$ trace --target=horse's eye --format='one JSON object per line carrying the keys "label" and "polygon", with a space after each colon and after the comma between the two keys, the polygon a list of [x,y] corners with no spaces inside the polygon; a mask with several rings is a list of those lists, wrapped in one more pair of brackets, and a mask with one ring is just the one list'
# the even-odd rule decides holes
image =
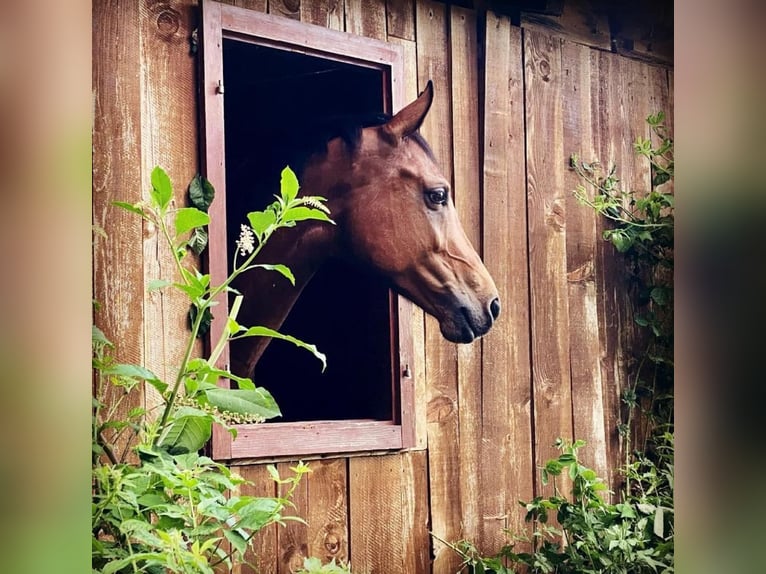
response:
{"label": "horse's eye", "polygon": [[445,205],[448,200],[448,191],[444,188],[434,188],[428,190],[425,192],[426,198],[429,203],[433,205]]}

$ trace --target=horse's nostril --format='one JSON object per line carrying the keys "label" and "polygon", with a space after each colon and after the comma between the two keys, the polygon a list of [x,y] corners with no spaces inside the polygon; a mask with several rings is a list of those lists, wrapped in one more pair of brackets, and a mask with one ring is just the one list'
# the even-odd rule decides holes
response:
{"label": "horse's nostril", "polygon": [[496,298],[491,301],[489,308],[490,308],[490,313],[495,321],[499,316],[501,308],[499,298]]}

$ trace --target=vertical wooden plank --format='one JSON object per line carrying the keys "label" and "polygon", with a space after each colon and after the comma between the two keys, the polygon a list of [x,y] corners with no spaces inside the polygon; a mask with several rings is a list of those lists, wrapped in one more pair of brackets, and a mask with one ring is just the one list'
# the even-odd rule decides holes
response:
{"label": "vertical wooden plank", "polygon": [[[474,247],[481,253],[481,205],[479,155],[477,45],[476,30],[476,17],[474,11],[452,6],[450,16],[450,60],[452,72],[451,97],[453,104],[453,135],[454,193],[456,206],[463,228]],[[477,541],[480,531],[482,493],[475,487],[479,483],[482,416],[481,405],[481,342],[457,346],[458,423],[460,488],[461,537]]]}
{"label": "vertical wooden plank", "polygon": [[[246,553],[245,562],[234,569],[235,574],[277,574],[279,560],[278,555],[277,536],[280,526],[273,525],[260,531],[253,539],[250,550]],[[254,466],[234,467],[240,475],[251,483],[240,488],[241,495],[264,497],[273,497],[277,495],[276,484],[268,473],[266,466]]]}
{"label": "vertical wooden plank", "polygon": [[336,30],[343,30],[344,22],[344,4],[343,0],[302,0],[300,6],[300,21],[317,25]]}
{"label": "vertical wooden plank", "polygon": [[387,31],[389,39],[393,37],[414,41],[415,39],[415,26],[413,0],[387,0],[386,4],[387,20]]}
{"label": "vertical wooden plank", "polygon": [[530,349],[528,256],[527,249],[527,215],[525,173],[523,70],[522,61],[522,35],[520,29],[512,26],[510,18],[488,12],[485,33],[485,49],[483,195],[483,224],[484,260],[498,287],[503,310],[497,323],[484,339],[482,363],[482,438],[481,453],[482,469],[480,487],[482,494],[482,549],[488,553],[497,552],[506,540],[501,528],[506,527],[518,535],[528,530],[518,506],[518,500],[530,500],[533,496],[533,474]]}
{"label": "vertical wooden plank", "polygon": [[[160,4],[146,0],[140,1],[141,58],[141,138],[143,179],[148,182],[151,170],[158,165],[163,167],[173,183],[176,207],[185,205],[186,187],[198,170],[198,142],[196,130],[181,127],[197,125],[195,57],[190,53],[190,38],[197,19],[197,3],[190,0],[181,0]],[[176,290],[157,290],[145,296],[144,320],[146,365],[168,381],[176,377],[175,368],[185,353],[189,299]],[[147,282],[158,278],[177,280],[175,265],[170,251],[156,229],[147,228],[144,238],[144,275]],[[159,405],[161,401],[155,390],[148,399]]]}
{"label": "vertical wooden plank", "polygon": [[351,547],[352,571],[366,572],[395,573],[403,572],[401,561],[403,549],[401,534],[403,530],[400,487],[401,454],[364,458],[353,458],[349,460],[349,473],[350,541]]}
{"label": "vertical wooden plank", "polygon": [[[141,149],[139,12],[136,3],[113,4],[97,1],[93,6],[93,64],[93,86],[94,106],[92,188],[93,225],[105,230],[106,238],[96,237],[93,249],[93,280],[94,298],[102,306],[94,315],[94,322],[116,346],[117,356],[121,362],[144,364],[143,339],[144,335],[143,314],[144,295],[143,256],[143,227],[141,218],[112,205],[113,201],[138,202],[149,181],[144,179],[141,167]],[[144,396],[139,392],[129,401],[125,401],[117,415],[120,419],[131,409],[141,405]],[[105,398],[110,404],[117,398],[110,390]]]}
{"label": "vertical wooden plank", "polygon": [[[414,383],[415,403],[415,443],[414,448],[425,449],[427,445],[426,412],[425,342],[424,312],[414,304],[410,304],[411,313],[409,326],[411,331],[413,354],[413,362],[410,366]],[[416,43],[398,38],[389,36],[388,42],[403,47],[404,75],[404,104],[408,103],[417,98],[418,88]]]}
{"label": "vertical wooden plank", "polygon": [[346,32],[362,36],[384,40],[386,39],[386,9],[385,0],[346,0],[345,25]]}
{"label": "vertical wooden plank", "polygon": [[[458,441],[459,433],[457,382],[457,347],[442,338],[437,321],[430,316],[426,316],[425,331],[426,353],[426,369],[428,400],[427,406],[431,517],[433,534],[444,540],[458,540],[461,530]],[[427,0],[418,0],[416,4],[416,24],[418,71],[418,82],[421,90],[430,79],[434,84],[434,101],[421,129],[424,136],[429,142],[448,181],[452,181],[452,160],[450,82],[448,24],[446,9],[443,4]],[[456,571],[460,562],[456,554],[440,542],[434,541],[434,555],[433,572],[439,574]]]}
{"label": "vertical wooden plank", "polygon": [[[622,443],[619,432],[621,404],[620,396],[622,377],[617,367],[618,331],[620,319],[618,301],[619,292],[614,275],[617,269],[612,255],[613,247],[604,241],[596,241],[596,276],[599,305],[599,333],[601,352],[601,376],[605,409],[605,440],[610,470],[608,481],[611,490],[616,492],[620,479],[613,471],[622,461]],[[616,80],[618,59],[612,55],[599,52],[597,85],[593,85],[593,110],[594,127],[598,132],[597,141],[598,145],[597,156],[603,165],[609,165],[614,159],[611,153],[610,136],[613,125],[618,122],[613,117],[616,111],[610,106],[611,94],[610,84]],[[604,222],[601,218],[597,218],[597,234],[602,234]]]}
{"label": "vertical wooden plank", "polygon": [[[569,329],[566,272],[566,224],[564,176],[567,164],[563,141],[561,40],[532,31],[524,31],[527,138],[527,173],[532,343],[532,366],[534,402],[534,438],[535,464],[540,466],[559,453],[552,445],[558,437],[570,439],[572,434],[572,417],[569,354]],[[552,485],[536,484],[536,495],[553,495]]]}
{"label": "vertical wooden plank", "polygon": [[427,554],[428,542],[426,510],[422,503],[427,497],[425,452],[407,452],[407,453],[349,459],[349,486],[350,540],[352,571],[359,572],[398,574],[427,572]]}
{"label": "vertical wooden plank", "polygon": [[349,556],[348,542],[347,459],[316,460],[310,463],[311,473],[306,477],[308,494],[308,507],[303,515],[307,523],[308,554],[321,559],[324,564],[333,560],[346,562]]}
{"label": "vertical wooden plank", "polygon": [[[307,524],[296,521],[290,520],[285,522],[285,525],[277,530],[278,567],[276,571],[280,574],[290,574],[301,569],[305,558],[309,557],[308,540],[308,529]],[[294,516],[306,519],[307,510],[309,506],[308,480],[305,475],[295,490],[291,501],[296,507],[285,511],[284,516]],[[289,467],[293,464],[285,462],[276,464],[280,477],[289,477],[292,473]],[[285,494],[285,487],[281,486],[281,495]]]}
{"label": "vertical wooden plank", "polygon": [[427,574],[430,570],[430,544],[429,521],[427,453],[423,451],[410,452],[400,456],[401,470],[401,499],[400,503],[403,515],[401,538],[403,542],[404,552],[402,559],[402,574]]}
{"label": "vertical wooden plank", "polygon": [[275,15],[297,20],[299,20],[301,16],[301,0],[268,0],[268,13]]}
{"label": "vertical wooden plank", "polygon": [[[592,468],[602,477],[607,477],[609,468],[605,434],[605,417],[599,356],[600,352],[598,310],[595,275],[596,243],[602,239],[597,235],[596,214],[592,209],[579,203],[572,191],[583,182],[571,169],[565,176],[567,275],[570,333],[570,364],[572,383],[573,438],[586,440],[586,445],[581,452],[583,463]],[[591,79],[598,76],[597,59],[591,57],[591,49],[565,40],[562,45],[564,146],[566,157],[576,152],[585,162],[596,160],[596,144],[591,122]],[[592,196],[593,192],[590,188],[587,192]]]}

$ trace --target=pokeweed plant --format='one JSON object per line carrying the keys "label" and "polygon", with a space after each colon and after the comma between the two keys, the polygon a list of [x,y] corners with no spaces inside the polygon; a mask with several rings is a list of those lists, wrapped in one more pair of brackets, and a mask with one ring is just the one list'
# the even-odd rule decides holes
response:
{"label": "pokeweed plant", "polygon": [[[97,327],[93,327],[94,398],[92,423],[92,571],[106,574],[134,572],[188,572],[211,573],[221,564],[230,569],[234,560],[242,563],[254,535],[268,525],[295,518],[282,515],[303,475],[310,470],[303,462],[291,468],[293,475],[282,479],[273,465],[267,468],[280,489],[279,497],[267,498],[237,494],[248,482],[229,468],[199,453],[211,436],[213,423],[221,424],[236,437],[235,423],[263,421],[281,414],[270,392],[215,365],[228,340],[259,335],[283,339],[310,351],[325,367],[325,356],[312,345],[262,326],[242,326],[235,320],[243,298],[230,285],[242,273],[260,267],[280,273],[294,283],[294,278],[287,266],[255,264],[254,260],[275,230],[312,219],[332,223],[322,197],[297,197],[299,186],[294,173],[287,167],[282,173],[280,194],[265,210],[248,213],[248,225],[242,225],[231,274],[219,285],[212,285],[210,275],[199,272],[188,253],[201,253],[207,242],[208,209],[215,195],[211,184],[197,175],[189,186],[190,207],[174,208],[171,180],[159,166],[152,171],[150,200],[136,203],[114,202],[120,207],[134,213],[154,225],[171,249],[175,266],[175,278],[161,278],[148,284],[149,290],[176,289],[187,296],[191,302],[190,327],[183,357],[171,381],[165,381],[143,366],[121,363],[115,359],[115,347]],[[236,295],[224,329],[207,358],[193,357],[196,340],[210,319],[217,295],[232,292]],[[121,416],[126,400],[148,383],[163,397],[156,413],[137,406]],[[218,387],[219,377],[233,381],[235,388]]]}

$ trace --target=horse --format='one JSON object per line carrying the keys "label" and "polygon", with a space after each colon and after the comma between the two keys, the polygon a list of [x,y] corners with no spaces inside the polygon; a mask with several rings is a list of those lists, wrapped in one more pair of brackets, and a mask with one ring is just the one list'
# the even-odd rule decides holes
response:
{"label": "horse", "polygon": [[[278,230],[269,240],[259,256],[259,262],[282,263],[290,268],[295,278],[294,289],[278,274],[257,269],[243,274],[234,286],[244,297],[238,320],[241,324],[280,328],[305,287],[323,264],[334,258],[347,259],[385,278],[394,289],[438,320],[441,334],[449,342],[467,344],[487,333],[500,314],[500,302],[496,285],[465,233],[459,221],[450,184],[439,168],[431,148],[418,131],[433,103],[433,86],[430,81],[418,97],[393,116],[382,116],[370,125],[352,130],[346,130],[325,142],[322,148],[310,155],[297,173],[302,193],[324,197],[335,225],[316,221],[301,222],[295,227]],[[232,341],[230,349],[232,373],[249,377],[271,338],[255,337]]]}

